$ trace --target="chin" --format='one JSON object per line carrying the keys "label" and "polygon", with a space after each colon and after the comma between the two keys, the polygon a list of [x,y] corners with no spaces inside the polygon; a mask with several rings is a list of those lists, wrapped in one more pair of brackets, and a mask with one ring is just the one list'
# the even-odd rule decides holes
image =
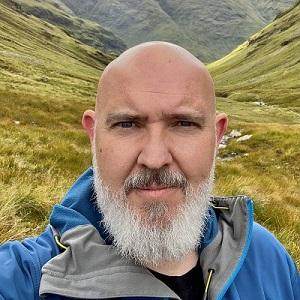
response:
{"label": "chin", "polygon": [[170,202],[165,200],[159,201],[145,201],[142,206],[137,207],[133,206],[130,209],[139,221],[141,224],[141,226],[144,226],[149,229],[149,228],[161,230],[168,229],[177,218],[181,207],[175,206],[174,207],[174,203],[170,204]]}

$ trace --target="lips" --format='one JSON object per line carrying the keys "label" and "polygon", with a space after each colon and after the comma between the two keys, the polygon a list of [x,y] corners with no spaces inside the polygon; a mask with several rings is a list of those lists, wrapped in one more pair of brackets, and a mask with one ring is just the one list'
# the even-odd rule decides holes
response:
{"label": "lips", "polygon": [[159,186],[154,185],[152,186],[151,186],[143,188],[135,189],[136,192],[142,196],[148,198],[158,198],[165,197],[174,192],[176,189],[175,187],[171,187]]}
{"label": "lips", "polygon": [[146,187],[140,188],[138,189],[147,190],[160,190],[173,188],[175,187],[169,186],[165,186],[153,184]]}

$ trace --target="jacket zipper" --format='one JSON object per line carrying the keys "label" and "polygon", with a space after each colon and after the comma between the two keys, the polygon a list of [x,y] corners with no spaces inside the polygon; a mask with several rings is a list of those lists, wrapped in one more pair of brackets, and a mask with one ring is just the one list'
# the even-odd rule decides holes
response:
{"label": "jacket zipper", "polygon": [[209,269],[208,272],[209,273],[208,276],[206,283],[204,292],[202,300],[208,300],[208,291],[212,278],[213,272],[214,274],[214,269]]}

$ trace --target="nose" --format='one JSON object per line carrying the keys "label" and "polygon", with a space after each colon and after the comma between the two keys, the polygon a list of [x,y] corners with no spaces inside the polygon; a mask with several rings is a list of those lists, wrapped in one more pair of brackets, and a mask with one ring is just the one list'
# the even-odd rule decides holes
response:
{"label": "nose", "polygon": [[148,133],[148,137],[144,141],[144,145],[143,143],[142,149],[138,157],[138,164],[145,167],[152,169],[158,169],[162,167],[169,166],[173,160],[171,152],[166,143],[166,138],[161,130],[157,129],[158,130],[152,130],[152,132]]}

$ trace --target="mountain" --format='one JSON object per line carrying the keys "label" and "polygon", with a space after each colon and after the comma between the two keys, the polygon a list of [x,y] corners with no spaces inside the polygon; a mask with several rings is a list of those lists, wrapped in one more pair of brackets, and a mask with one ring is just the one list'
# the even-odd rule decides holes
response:
{"label": "mountain", "polygon": [[258,13],[264,21],[266,23],[267,23],[271,22],[274,18],[274,17],[283,12],[288,8],[297,2],[298,1],[280,0],[282,1],[266,0],[250,0],[251,4],[255,7]]}
{"label": "mountain", "polygon": [[82,42],[83,43],[104,51],[119,54],[125,50],[127,46],[121,39],[117,37],[109,30],[104,28],[98,24],[89,20],[86,20],[76,17],[70,9],[59,0],[45,0],[41,1],[33,0],[11,0],[11,3],[15,5],[18,9],[18,11],[35,16],[61,28],[69,35]]}
{"label": "mountain", "polygon": [[142,42],[152,40],[163,40],[173,42],[185,47],[205,62],[212,61],[225,55],[235,47],[246,40],[249,36],[267,24],[277,13],[293,4],[296,0],[214,0],[210,1],[198,0],[133,0],[129,1],[117,0],[60,0],[77,15],[97,22],[110,29],[129,46]]}
{"label": "mountain", "polygon": [[[1,112],[0,116],[26,124],[32,122],[41,126],[50,122],[65,122],[69,118],[55,112],[67,110],[73,111],[72,105],[83,105],[90,96],[94,94],[95,86],[100,73],[104,68],[115,56],[94,48],[79,41],[68,34],[60,27],[51,24],[27,13],[14,2],[10,0],[0,0],[0,10],[1,14],[0,23],[0,76],[1,80],[0,87]],[[70,111],[67,115],[72,119]]]}
{"label": "mountain", "polygon": [[[91,163],[89,142],[80,124],[83,111],[94,106],[97,81],[103,69],[115,56],[100,49],[84,44],[60,26],[25,12],[24,6],[10,0],[0,0],[0,212],[0,243],[12,239],[22,239],[26,236],[40,234],[48,223],[48,217],[54,204],[59,203],[72,183]],[[230,129],[236,129],[251,138],[240,142],[233,138],[227,141],[226,148],[220,149],[218,154],[215,193],[226,195],[246,194],[254,200],[256,220],[272,231],[287,248],[300,267],[299,198],[299,155],[300,127],[299,115],[291,105],[297,105],[296,96],[299,100],[299,5],[282,16],[224,59],[209,66],[214,75],[218,92],[218,109],[227,112],[230,117]],[[58,0],[54,0],[66,14],[72,13]],[[265,101],[266,105],[260,106],[252,101]],[[40,0],[42,7],[49,2]],[[48,10],[54,12],[52,3]],[[264,98],[266,89],[268,98]]]}
{"label": "mountain", "polygon": [[214,77],[217,90],[217,95],[224,98],[245,102],[245,101],[260,102],[279,105],[282,107],[288,107],[300,113],[300,23],[300,1],[296,5],[262,30],[248,39],[248,40],[228,55],[208,66]]}

